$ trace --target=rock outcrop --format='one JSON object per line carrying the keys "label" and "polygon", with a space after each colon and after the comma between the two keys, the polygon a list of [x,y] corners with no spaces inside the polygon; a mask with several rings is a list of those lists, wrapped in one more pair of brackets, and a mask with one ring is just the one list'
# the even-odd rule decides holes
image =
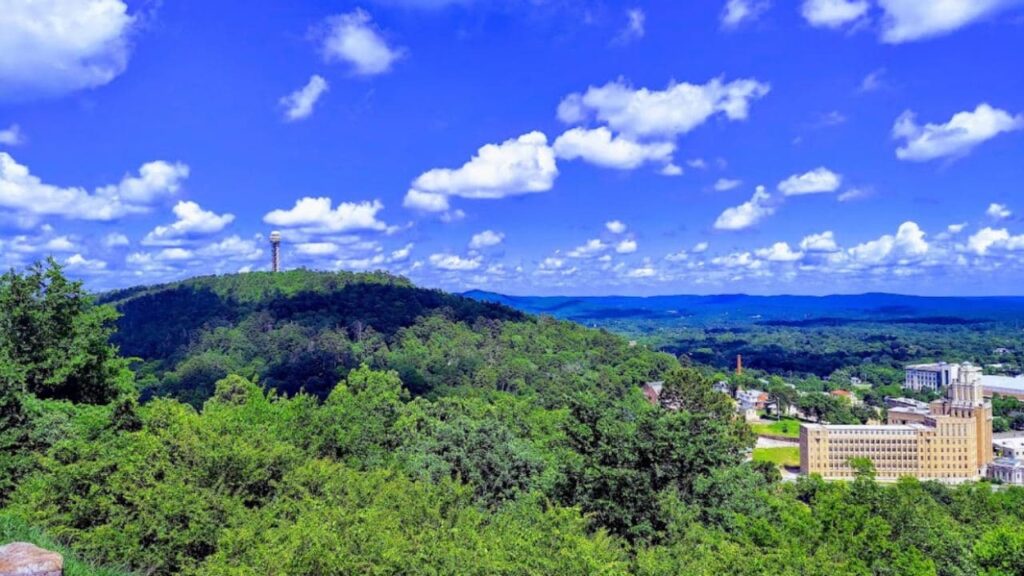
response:
{"label": "rock outcrop", "polygon": [[63,559],[60,554],[40,548],[30,543],[16,542],[0,547],[0,576],[63,576]]}

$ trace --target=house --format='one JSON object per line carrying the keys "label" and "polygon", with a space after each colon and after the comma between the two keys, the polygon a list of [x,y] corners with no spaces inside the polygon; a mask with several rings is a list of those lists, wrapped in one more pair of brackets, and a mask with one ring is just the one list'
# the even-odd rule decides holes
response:
{"label": "house", "polygon": [[851,405],[858,405],[862,402],[854,394],[846,390],[838,389],[830,392],[833,397],[842,398],[846,399]]}
{"label": "house", "polygon": [[736,397],[741,410],[746,410],[750,409],[759,410],[764,410],[768,404],[769,398],[768,394],[764,391],[755,389],[743,390],[737,390]]}

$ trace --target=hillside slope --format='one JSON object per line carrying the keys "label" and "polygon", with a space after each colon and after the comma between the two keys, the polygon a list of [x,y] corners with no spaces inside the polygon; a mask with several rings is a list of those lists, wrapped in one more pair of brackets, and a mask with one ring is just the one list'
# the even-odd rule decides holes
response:
{"label": "hillside slope", "polygon": [[535,319],[506,306],[412,286],[406,279],[380,273],[329,273],[298,270],[276,274],[255,273],[202,277],[165,285],[137,288],[105,294],[100,301],[114,305],[121,312],[115,341],[123,355],[141,359],[140,376],[146,395],[172,395],[197,405],[211,394],[216,381],[231,373],[257,378],[263,385],[291,395],[300,390],[323,396],[350,370],[362,364],[397,370],[412,393],[427,394],[439,389],[466,386],[503,390],[530,390],[557,395],[557,386],[603,385],[628,386],[655,375],[673,360],[640,348],[632,349],[619,337],[561,322]]}

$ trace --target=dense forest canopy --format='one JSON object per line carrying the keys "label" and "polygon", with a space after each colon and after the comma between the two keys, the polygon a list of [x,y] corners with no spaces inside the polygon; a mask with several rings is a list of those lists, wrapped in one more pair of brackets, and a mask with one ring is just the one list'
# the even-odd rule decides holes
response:
{"label": "dense forest canopy", "polygon": [[[31,539],[66,550],[76,575],[510,574],[609,575],[1013,575],[1024,571],[1024,490],[971,483],[953,487],[907,479],[892,487],[875,484],[869,462],[852,483],[827,483],[813,477],[783,484],[775,467],[746,460],[754,439],[725,396],[713,390],[709,371],[691,368],[614,335],[417,288],[383,275],[259,274],[210,278],[107,295],[100,305],[51,263],[0,277],[0,348],[4,369],[0,373],[0,539]],[[285,366],[302,367],[291,355],[326,350],[333,360],[291,379]],[[141,371],[138,380],[109,338],[124,346],[166,344],[132,363]],[[648,378],[662,379],[669,409],[649,403],[637,386]],[[190,361],[214,356],[218,370],[187,372]],[[21,337],[31,337],[38,347],[21,347]]]}

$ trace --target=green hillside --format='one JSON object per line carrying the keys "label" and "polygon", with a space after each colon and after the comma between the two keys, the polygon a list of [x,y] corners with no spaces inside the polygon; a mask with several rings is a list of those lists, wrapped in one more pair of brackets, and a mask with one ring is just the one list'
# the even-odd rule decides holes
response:
{"label": "green hillside", "polygon": [[460,387],[518,392],[533,391],[551,399],[574,389],[600,384],[606,389],[622,391],[656,377],[675,361],[642,348],[631,348],[620,338],[565,322],[533,318],[506,306],[412,286],[407,280],[382,273],[329,273],[298,270],[276,274],[256,273],[203,277],[172,284],[126,290],[104,295],[100,301],[114,305],[121,314],[113,340],[123,355],[144,361],[138,368],[145,397],[173,396],[198,406],[212,394],[216,382],[229,374],[239,374],[290,396],[301,390],[323,398],[348,371],[364,364],[376,369],[395,370],[414,395],[433,394]]}
{"label": "green hillside", "polygon": [[[0,538],[30,539],[68,554],[70,574],[130,574],[162,576],[352,575],[560,575],[955,576],[1020,574],[1024,563],[1024,490],[971,482],[955,487],[906,479],[893,486],[878,485],[867,462],[853,482],[827,483],[816,477],[785,483],[772,461],[749,461],[754,439],[725,396],[713,391],[708,374],[607,333],[416,288],[389,276],[297,273],[206,278],[106,295],[125,312],[118,322],[113,307],[99,305],[52,262],[0,277]],[[297,378],[280,367],[297,352],[337,359]],[[648,402],[636,385],[654,377],[664,381],[663,396],[674,409]],[[152,351],[144,361],[121,358],[111,340]],[[288,394],[270,391],[244,375],[276,380]],[[185,398],[139,398],[139,383],[149,394],[166,393]],[[197,360],[231,374],[194,370]],[[309,391],[310,374],[331,384]]]}

